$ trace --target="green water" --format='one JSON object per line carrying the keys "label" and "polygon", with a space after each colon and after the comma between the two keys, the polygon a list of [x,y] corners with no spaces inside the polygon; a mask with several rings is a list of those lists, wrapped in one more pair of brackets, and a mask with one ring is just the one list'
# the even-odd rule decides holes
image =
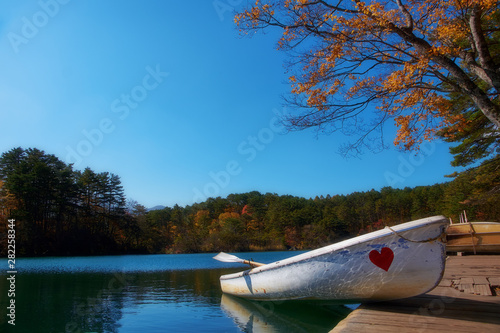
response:
{"label": "green water", "polygon": [[[16,260],[15,297],[8,297],[10,285],[6,269],[0,272],[0,306],[3,310],[0,320],[0,332],[198,332],[328,332],[351,311],[348,307],[319,304],[280,302],[252,302],[222,295],[219,284],[220,275],[243,270],[246,266],[218,262],[212,259],[213,254],[194,254],[190,255],[165,255],[22,259]],[[248,253],[255,261],[270,262],[288,257],[294,254],[290,252]],[[15,299],[15,327],[7,322],[11,320],[7,314],[10,299]]]}

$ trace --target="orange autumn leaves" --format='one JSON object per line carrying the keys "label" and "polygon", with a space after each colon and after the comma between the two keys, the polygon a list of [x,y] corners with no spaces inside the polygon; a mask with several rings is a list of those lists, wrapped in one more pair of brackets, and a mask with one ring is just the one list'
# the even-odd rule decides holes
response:
{"label": "orange autumn leaves", "polygon": [[[234,20],[243,31],[275,26],[284,29],[278,47],[285,50],[296,50],[301,47],[294,59],[294,68],[300,68],[290,79],[293,94],[303,96],[304,106],[318,111],[299,116],[304,126],[318,124],[318,113],[343,122],[349,114],[337,115],[348,105],[353,114],[358,115],[362,103],[376,103],[377,112],[395,120],[398,131],[394,143],[405,149],[415,149],[424,140],[432,139],[435,133],[443,128],[453,126],[458,130],[464,118],[451,112],[451,104],[447,97],[454,83],[447,69],[443,67],[443,59],[459,63],[463,54],[474,51],[469,40],[471,33],[467,16],[472,9],[482,11],[482,20],[491,19],[498,11],[498,0],[419,0],[369,1],[351,0],[327,1],[305,0],[285,0],[263,1],[257,0],[252,7],[237,14]],[[340,100],[345,104],[339,108]]]}

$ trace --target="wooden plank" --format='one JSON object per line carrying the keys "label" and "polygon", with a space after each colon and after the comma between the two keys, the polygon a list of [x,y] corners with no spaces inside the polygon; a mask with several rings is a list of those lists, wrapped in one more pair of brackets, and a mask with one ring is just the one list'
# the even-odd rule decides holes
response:
{"label": "wooden plank", "polygon": [[[369,314],[365,314],[355,317],[349,317],[344,321],[343,325],[339,325],[331,332],[390,332],[394,331],[405,332],[411,332],[415,330],[422,332],[487,332],[486,328],[491,329],[491,332],[498,332],[499,327],[498,323],[484,322],[479,322],[473,318],[463,318],[463,314],[467,311],[461,312],[444,312],[444,316],[420,316],[418,313],[398,316],[388,313],[382,312]],[[354,329],[350,327],[352,323],[364,325],[364,329]]]}
{"label": "wooden plank", "polygon": [[489,286],[490,285],[479,284],[478,285],[474,285],[474,294],[479,295],[492,296],[491,290]]}
{"label": "wooden plank", "polygon": [[475,285],[489,285],[489,282],[485,276],[474,276],[473,278],[472,276]]}
{"label": "wooden plank", "polygon": [[464,284],[462,282],[459,286],[459,290],[463,291],[465,293],[473,294],[474,292],[474,285],[472,283],[468,283]]}
{"label": "wooden plank", "polygon": [[500,277],[489,277],[488,279],[491,286],[500,286]]}
{"label": "wooden plank", "polygon": [[443,278],[440,282],[438,286],[443,287],[451,287],[453,284],[453,280],[451,279],[447,279]]}
{"label": "wooden plank", "polygon": [[474,284],[474,279],[471,277],[462,277],[460,280],[460,284],[464,285],[469,284]]}
{"label": "wooden plank", "polygon": [[396,312],[380,311],[373,310],[373,305],[360,311],[351,313],[347,318],[331,331],[335,333],[341,332],[345,333],[350,332],[434,332],[486,332],[491,329],[493,333],[497,331],[500,323],[498,313],[490,314],[490,319],[486,321],[480,321],[482,314],[475,313],[465,310],[450,311],[445,308],[443,312],[436,316],[430,315],[422,315],[417,307],[413,313],[401,314]]}

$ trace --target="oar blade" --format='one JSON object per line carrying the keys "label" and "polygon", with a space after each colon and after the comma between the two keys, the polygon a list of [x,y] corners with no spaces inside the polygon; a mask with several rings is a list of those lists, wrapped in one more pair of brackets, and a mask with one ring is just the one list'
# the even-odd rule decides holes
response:
{"label": "oar blade", "polygon": [[220,253],[213,257],[213,259],[223,262],[235,262],[249,265],[253,267],[256,267],[263,266],[266,264],[258,263],[253,261],[247,260],[242,259],[236,256],[222,252],[220,252]]}
{"label": "oar blade", "polygon": [[242,263],[245,261],[233,255],[222,252],[220,252],[220,253],[213,257],[213,259],[223,262],[235,262]]}

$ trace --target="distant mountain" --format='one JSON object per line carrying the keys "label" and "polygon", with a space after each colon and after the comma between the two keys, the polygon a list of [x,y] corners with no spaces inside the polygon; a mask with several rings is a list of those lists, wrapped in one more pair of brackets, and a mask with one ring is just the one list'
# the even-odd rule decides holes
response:
{"label": "distant mountain", "polygon": [[148,211],[160,210],[166,208],[166,206],[158,205],[156,206],[155,206],[151,208],[148,209]]}

